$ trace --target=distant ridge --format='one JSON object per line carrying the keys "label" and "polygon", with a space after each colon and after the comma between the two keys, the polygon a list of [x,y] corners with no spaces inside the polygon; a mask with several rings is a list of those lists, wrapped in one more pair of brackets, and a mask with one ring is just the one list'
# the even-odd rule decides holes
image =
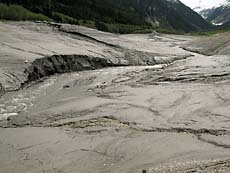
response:
{"label": "distant ridge", "polygon": [[212,23],[216,25],[225,25],[230,22],[230,0],[227,0],[223,3],[222,3],[218,6],[208,9],[204,9],[200,11],[199,10],[199,14],[203,16],[207,21]]}
{"label": "distant ridge", "polygon": [[[210,24],[204,20],[201,16],[185,5],[178,0],[0,0],[4,3],[11,4],[18,4],[34,12],[43,14],[51,18],[58,19],[66,18],[67,19],[86,20],[97,22],[102,22],[106,24],[118,24],[133,25],[154,27],[185,31],[185,32],[206,29],[210,27]],[[103,26],[100,27],[103,29]]]}

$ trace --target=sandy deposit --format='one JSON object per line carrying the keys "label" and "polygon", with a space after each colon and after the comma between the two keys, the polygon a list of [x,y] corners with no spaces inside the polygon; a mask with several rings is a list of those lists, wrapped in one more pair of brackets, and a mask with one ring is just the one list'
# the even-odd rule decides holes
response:
{"label": "sandy deposit", "polygon": [[[162,34],[117,35],[105,33],[83,27],[66,25],[61,26],[61,30],[45,24],[21,23],[1,23],[0,35],[4,35],[4,39],[0,41],[6,45],[0,52],[2,63],[0,68],[6,82],[1,84],[5,90],[9,87],[15,88],[15,83],[11,82],[7,74],[20,71],[22,75],[16,75],[19,88],[21,85],[20,81],[28,82],[23,89],[12,92],[4,93],[0,99],[0,172],[78,172],[95,173],[108,172],[121,173],[134,172],[141,173],[144,169],[148,172],[229,172],[230,163],[229,118],[229,106],[230,94],[229,89],[230,75],[230,57],[226,52],[221,55],[206,56],[186,51],[181,48],[190,43],[194,44],[199,38],[186,36],[160,35]],[[98,58],[113,65],[98,66],[86,60],[96,69],[78,72],[68,63],[66,55],[74,56],[74,61],[79,62],[79,55],[93,59]],[[34,62],[41,58],[36,75],[41,77],[40,82],[31,83],[28,72],[25,76],[25,68],[34,68]],[[65,60],[49,65],[52,61],[46,62],[54,55],[61,55]],[[5,32],[14,33],[18,28],[20,32],[10,35]],[[45,73],[52,67],[54,73]],[[41,50],[42,45],[49,50]],[[28,59],[30,63],[24,63]],[[26,45],[20,44],[24,41]]]}

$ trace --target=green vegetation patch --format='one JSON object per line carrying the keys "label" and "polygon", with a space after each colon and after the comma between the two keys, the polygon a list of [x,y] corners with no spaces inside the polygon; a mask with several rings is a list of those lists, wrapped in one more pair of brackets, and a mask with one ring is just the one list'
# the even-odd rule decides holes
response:
{"label": "green vegetation patch", "polygon": [[34,20],[47,21],[51,21],[51,19],[46,16],[41,14],[37,14],[30,11],[19,5],[9,5],[9,6],[5,4],[1,3],[0,4],[0,19],[7,20]]}
{"label": "green vegetation patch", "polygon": [[174,34],[181,35],[185,34],[185,32],[181,30],[169,29],[159,28],[157,28],[154,30],[160,33],[167,34]]}
{"label": "green vegetation patch", "polygon": [[93,21],[88,20],[84,20],[80,19],[81,20],[77,20],[79,21],[79,25],[86,26],[87,27],[96,29],[95,24],[95,22]]}
{"label": "green vegetation patch", "polygon": [[62,23],[66,23],[79,25],[78,19],[77,21],[76,19],[69,16],[65,15],[61,13],[55,12],[52,13],[52,18],[56,21]]}
{"label": "green vegetation patch", "polygon": [[107,32],[118,33],[122,34],[137,33],[149,33],[153,31],[151,27],[149,26],[130,25],[128,24],[111,23],[106,23],[98,21],[96,21],[95,24],[95,28],[97,28],[99,30]]}

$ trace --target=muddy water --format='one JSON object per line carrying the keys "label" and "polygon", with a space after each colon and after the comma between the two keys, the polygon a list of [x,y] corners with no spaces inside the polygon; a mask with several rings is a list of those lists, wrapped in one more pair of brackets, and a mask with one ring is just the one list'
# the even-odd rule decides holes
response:
{"label": "muddy water", "polygon": [[[0,98],[1,105],[0,106],[0,120],[6,119],[12,116],[15,116],[20,114],[26,113],[33,107],[37,107],[35,102],[39,102],[39,99],[47,99],[46,96],[56,94],[56,92],[61,89],[65,89],[67,90],[73,86],[71,85],[79,85],[85,87],[90,84],[97,87],[105,86],[109,82],[114,78],[125,73],[130,72],[134,72],[132,71],[139,72],[148,69],[161,69],[167,66],[167,64],[158,64],[160,65],[148,66],[126,67],[110,68],[106,69],[82,72],[78,72],[69,74],[59,75],[53,76],[47,79],[42,80],[27,87],[17,92],[13,92],[6,94]],[[129,79],[129,77],[123,77],[115,82],[118,83]],[[74,81],[77,84],[73,84]]]}
{"label": "muddy water", "polygon": [[38,96],[41,97],[45,95],[46,95],[46,89],[52,85],[53,85],[56,79],[54,78],[56,77],[51,77],[51,78],[46,80],[40,85],[33,86],[29,89],[17,92],[10,93],[0,98],[0,103],[1,101],[0,108],[0,120],[3,120],[9,118],[9,117],[18,115],[23,112],[27,112],[27,111],[30,107],[34,106],[33,103],[34,101]]}

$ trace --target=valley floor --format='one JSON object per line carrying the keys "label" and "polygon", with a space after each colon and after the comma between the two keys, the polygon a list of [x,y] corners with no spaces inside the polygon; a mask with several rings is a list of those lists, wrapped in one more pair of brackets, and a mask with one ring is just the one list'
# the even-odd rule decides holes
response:
{"label": "valley floor", "polygon": [[[144,169],[148,172],[230,172],[230,87],[230,56],[227,41],[219,43],[215,42],[218,53],[214,51],[208,57],[206,53],[210,39],[215,39],[173,35],[163,35],[159,33],[130,35],[114,35],[78,26],[24,22],[12,23],[0,23],[0,58],[0,79],[3,92],[0,101],[0,172],[9,173],[29,172],[34,173],[44,172],[50,173],[63,172],[106,173],[110,172],[117,173],[141,173]],[[79,69],[75,69],[63,60],[68,54],[73,56],[82,55],[92,58],[106,59],[112,66],[105,68],[106,64],[96,65],[92,62],[78,61]],[[43,77],[39,82],[29,81],[28,72],[24,69],[37,67],[33,74]],[[62,55],[62,59],[56,58],[60,62],[42,61],[38,64],[32,63],[39,58],[49,60],[54,55]],[[49,76],[45,67],[55,69],[55,73],[63,73]],[[82,71],[88,68],[93,66],[94,70]],[[228,33],[224,33],[229,40]]]}

